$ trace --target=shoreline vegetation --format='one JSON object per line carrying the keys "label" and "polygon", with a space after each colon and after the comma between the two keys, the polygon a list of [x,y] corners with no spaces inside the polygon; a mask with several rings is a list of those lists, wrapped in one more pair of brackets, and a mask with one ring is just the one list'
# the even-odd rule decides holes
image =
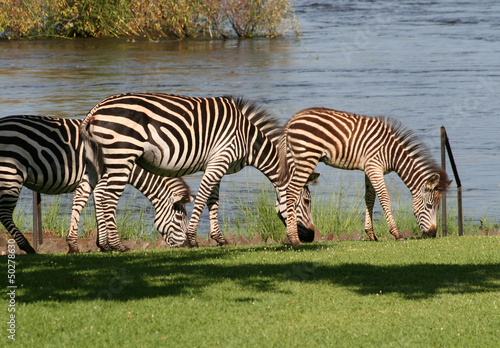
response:
{"label": "shoreline vegetation", "polygon": [[41,0],[37,1],[17,0],[2,0],[0,4],[0,39],[27,39],[93,37],[99,38],[112,37],[119,38],[126,37],[143,38],[152,40],[163,39],[223,39],[233,37],[243,38],[284,36],[288,34],[299,35],[300,25],[292,7],[293,0],[139,0]]}
{"label": "shoreline vegetation", "polygon": [[[286,243],[286,229],[276,215],[274,207],[275,195],[273,189],[263,184],[260,192],[257,192],[251,202],[240,197],[225,197],[235,204],[236,211],[221,211],[221,227],[225,236],[233,245]],[[329,197],[318,197],[313,203],[313,215],[315,224],[321,234],[316,241],[366,240],[366,234],[363,229],[364,219],[364,199],[361,191],[354,197],[343,191],[341,183],[338,190]],[[160,235],[150,223],[155,209],[147,202],[138,207],[135,198],[121,202],[117,212],[117,221],[120,237],[133,249],[164,247]],[[67,205],[59,195],[46,195],[42,202],[42,227],[45,241],[52,240],[53,246],[46,244],[41,252],[65,252],[67,248],[65,241],[68,229],[70,216]],[[395,192],[393,203],[393,212],[399,227],[406,239],[420,239],[420,231],[409,204]],[[83,251],[97,251],[95,245],[96,221],[93,206],[88,204],[83,210],[80,223],[79,244]],[[482,217],[479,221],[466,218],[464,222],[464,236],[485,236],[500,235],[500,221],[495,218]],[[14,216],[15,223],[31,242],[32,220],[30,202],[17,206]],[[448,236],[458,236],[458,225],[456,219],[456,210],[454,200],[450,199],[447,212]],[[374,217],[375,232],[380,239],[391,239],[384,216],[377,212]],[[207,237],[206,226],[200,226],[203,232],[198,234],[200,246],[215,246],[214,242]],[[0,224],[0,250],[7,246],[5,240],[11,238],[4,227]],[[438,236],[442,237],[440,213],[438,219]],[[313,197],[318,196],[313,188]]]}

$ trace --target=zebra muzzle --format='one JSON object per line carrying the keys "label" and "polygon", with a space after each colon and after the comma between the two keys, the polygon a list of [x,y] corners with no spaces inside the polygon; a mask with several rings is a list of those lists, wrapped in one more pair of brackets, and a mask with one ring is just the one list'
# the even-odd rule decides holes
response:
{"label": "zebra muzzle", "polygon": [[422,232],[422,238],[435,238],[437,233],[437,229],[435,225],[431,225],[429,229],[426,231]]}

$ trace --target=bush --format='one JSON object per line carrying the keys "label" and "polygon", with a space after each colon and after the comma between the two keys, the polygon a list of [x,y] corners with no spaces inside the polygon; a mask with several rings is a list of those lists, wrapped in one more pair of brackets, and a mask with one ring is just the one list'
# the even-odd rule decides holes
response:
{"label": "bush", "polygon": [[140,0],[136,1],[126,0],[42,0],[38,1],[20,0],[2,0],[0,4],[0,38],[72,37],[117,37],[176,38],[226,38],[230,36],[244,37],[265,36],[272,37],[284,35],[291,30],[297,35],[299,27],[290,0]]}

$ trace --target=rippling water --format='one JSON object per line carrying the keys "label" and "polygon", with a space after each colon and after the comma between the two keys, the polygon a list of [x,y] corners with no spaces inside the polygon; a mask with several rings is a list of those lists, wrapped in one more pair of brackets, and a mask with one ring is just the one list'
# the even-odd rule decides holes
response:
{"label": "rippling water", "polygon": [[[304,0],[295,2],[296,13],[302,25],[303,34],[300,38],[272,39],[160,42],[102,39],[19,41],[0,41],[1,116],[16,114],[40,114],[64,117],[82,117],[100,100],[112,94],[124,92],[157,91],[198,96],[212,96],[226,94],[241,95],[257,101],[284,121],[305,107],[322,106],[369,115],[386,115],[400,119],[407,127],[413,129],[430,147],[435,158],[439,160],[439,127],[444,124],[450,138],[463,187],[465,217],[477,219],[483,216],[496,220],[500,219],[500,22],[498,18],[500,3],[495,0],[478,2],[466,1],[321,1]],[[233,202],[242,186],[251,193],[257,190],[267,180],[254,169],[246,169],[241,173],[225,177],[222,186],[225,211],[235,209]],[[362,172],[343,172],[321,165],[317,168],[323,175],[315,193],[335,192],[339,184],[353,188],[363,184]],[[401,198],[409,202],[410,196],[396,175],[388,175],[389,186],[404,193]],[[187,179],[195,192],[199,183],[200,175]]]}

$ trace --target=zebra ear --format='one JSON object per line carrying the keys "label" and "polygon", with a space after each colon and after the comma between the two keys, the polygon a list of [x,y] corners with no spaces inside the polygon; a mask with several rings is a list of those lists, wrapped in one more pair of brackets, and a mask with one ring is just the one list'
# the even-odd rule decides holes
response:
{"label": "zebra ear", "polygon": [[194,201],[194,196],[193,196],[190,194],[183,194],[175,193],[171,198],[172,203],[177,204],[183,204],[190,203]]}
{"label": "zebra ear", "polygon": [[309,177],[306,183],[306,185],[313,185],[317,183],[320,175],[320,173],[314,172],[309,176]]}
{"label": "zebra ear", "polygon": [[426,185],[425,187],[426,191],[430,191],[434,190],[438,186],[440,179],[440,175],[438,174],[434,174],[427,180]]}

